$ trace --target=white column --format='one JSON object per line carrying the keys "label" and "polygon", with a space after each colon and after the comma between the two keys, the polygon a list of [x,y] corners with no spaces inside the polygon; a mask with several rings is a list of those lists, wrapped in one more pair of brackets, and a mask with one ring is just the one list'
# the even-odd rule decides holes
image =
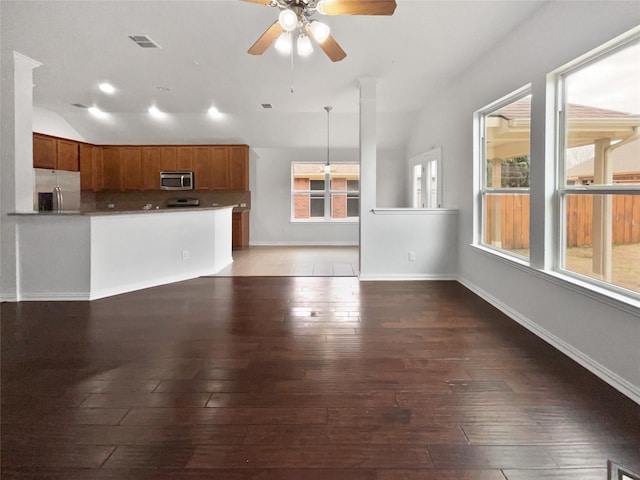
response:
{"label": "white column", "polygon": [[376,174],[377,152],[377,120],[376,93],[377,79],[368,77],[358,78],[360,92],[359,131],[360,190],[360,274],[368,274],[373,261],[370,252],[372,243],[376,241],[373,229],[374,216],[371,211],[376,205]]}
{"label": "white column", "polygon": [[[593,229],[592,236],[593,254],[592,261],[593,273],[597,274],[599,278],[607,282],[611,282],[612,268],[612,202],[611,195],[593,195]],[[612,183],[613,176],[612,165],[606,152],[612,141],[608,137],[595,140],[594,165],[594,185],[607,185]]]}
{"label": "white column", "polygon": [[2,57],[1,70],[1,115],[2,129],[1,133],[0,202],[0,299],[10,301],[18,298],[17,278],[18,270],[17,259],[16,218],[6,215],[13,211],[33,211],[32,123],[33,101],[33,69],[42,64],[14,51],[13,56]]}
{"label": "white column", "polygon": [[14,135],[15,157],[15,170],[14,174],[15,184],[15,210],[19,212],[33,211],[33,197],[34,181],[33,158],[33,69],[43,64],[14,51],[14,89],[14,116],[15,128]]}

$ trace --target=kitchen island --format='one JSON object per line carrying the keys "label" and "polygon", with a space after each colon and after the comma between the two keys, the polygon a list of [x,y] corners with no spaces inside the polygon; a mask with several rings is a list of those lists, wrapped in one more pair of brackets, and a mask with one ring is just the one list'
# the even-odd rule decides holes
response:
{"label": "kitchen island", "polygon": [[18,251],[18,300],[92,300],[141,289],[217,273],[232,262],[232,206],[215,207],[127,211],[71,212],[37,212],[16,214]]}

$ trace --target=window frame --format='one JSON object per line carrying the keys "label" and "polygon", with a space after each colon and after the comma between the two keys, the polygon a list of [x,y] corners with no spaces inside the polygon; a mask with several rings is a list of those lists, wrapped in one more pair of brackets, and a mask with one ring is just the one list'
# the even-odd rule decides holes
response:
{"label": "window frame", "polygon": [[585,185],[581,184],[567,185],[567,170],[566,166],[567,156],[567,79],[570,75],[590,66],[636,43],[640,43],[640,35],[637,31],[633,34],[626,35],[585,54],[559,69],[551,74],[555,91],[555,108],[554,113],[557,118],[555,136],[555,164],[556,182],[554,190],[556,200],[554,210],[555,222],[554,247],[552,268],[555,273],[569,278],[590,287],[595,287],[615,295],[630,298],[636,301],[640,299],[640,293],[616,285],[566,268],[567,246],[567,198],[571,195],[582,196],[640,194],[640,184],[632,187],[626,184],[595,185],[591,184]]}
{"label": "window frame", "polygon": [[[531,256],[523,256],[509,250],[492,245],[486,242],[486,197],[491,194],[499,195],[508,194],[518,195],[528,194],[531,199],[531,187],[513,187],[509,188],[501,187],[487,187],[486,128],[486,116],[510,104],[529,96],[533,98],[532,85],[529,83],[476,111],[474,115],[474,129],[476,137],[476,153],[475,157],[476,181],[476,193],[475,197],[477,204],[474,210],[476,219],[474,245],[481,248],[486,249],[492,253],[512,259],[525,264],[529,264]],[[530,114],[530,129],[532,123]],[[531,129],[528,134],[531,138]],[[531,162],[530,150],[529,157]]]}
{"label": "window frame", "polygon": [[[331,172],[325,170],[324,175],[324,190],[313,190],[310,188],[307,190],[295,190],[295,165],[318,165],[322,162],[297,162],[293,161],[291,165],[290,210],[290,223],[359,223],[359,216],[342,218],[334,218],[331,216],[332,212],[332,195],[337,194],[345,194],[347,203],[349,198],[356,195],[360,203],[360,171],[358,171],[358,190],[350,190],[347,181],[344,190],[332,189],[331,182]],[[324,217],[295,218],[295,195],[303,194],[322,193],[324,200]],[[334,162],[335,165],[359,165],[359,162]],[[348,205],[345,206],[348,212]]]}

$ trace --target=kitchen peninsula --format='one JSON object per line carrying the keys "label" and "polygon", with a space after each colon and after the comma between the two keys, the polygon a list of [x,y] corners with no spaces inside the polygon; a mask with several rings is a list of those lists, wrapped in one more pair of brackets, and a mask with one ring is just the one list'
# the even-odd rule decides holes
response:
{"label": "kitchen peninsula", "polygon": [[20,300],[92,300],[145,288],[217,273],[232,262],[232,206],[212,207],[126,211],[19,213],[15,215],[19,245],[18,258],[19,271],[18,296]]}

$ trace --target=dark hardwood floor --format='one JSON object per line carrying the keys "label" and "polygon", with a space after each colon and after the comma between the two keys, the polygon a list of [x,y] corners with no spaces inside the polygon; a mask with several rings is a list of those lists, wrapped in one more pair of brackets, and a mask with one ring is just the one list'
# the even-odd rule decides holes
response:
{"label": "dark hardwood floor", "polygon": [[455,282],[360,282],[354,278],[237,278],[199,279],[91,302],[53,302],[2,304],[2,479],[87,479],[346,480],[605,480],[607,459],[640,471],[640,406],[636,405]]}

